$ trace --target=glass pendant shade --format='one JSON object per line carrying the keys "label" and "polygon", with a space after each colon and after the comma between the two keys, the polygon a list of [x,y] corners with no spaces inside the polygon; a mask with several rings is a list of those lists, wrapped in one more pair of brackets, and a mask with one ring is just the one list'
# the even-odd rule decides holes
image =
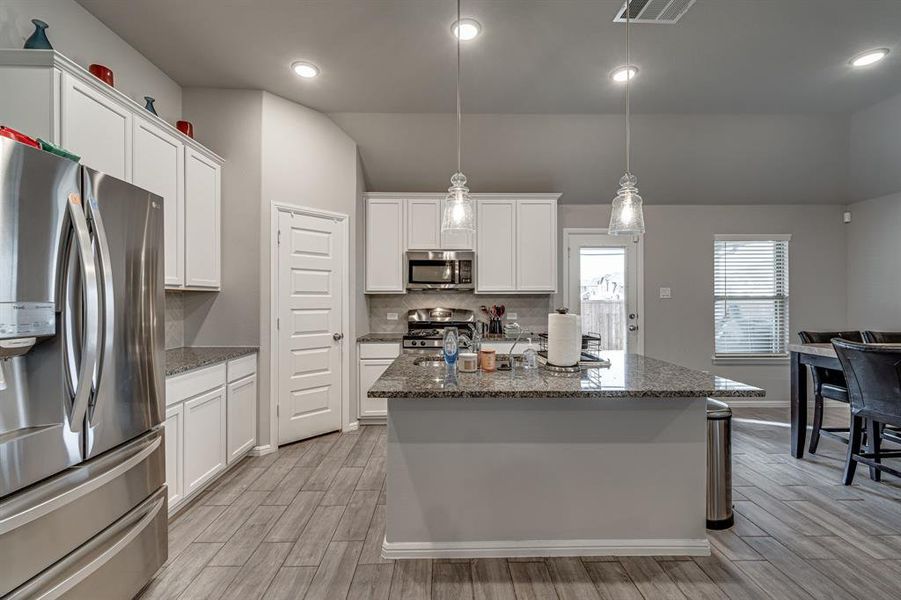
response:
{"label": "glass pendant shade", "polygon": [[474,208],[472,200],[469,194],[469,189],[466,185],[467,178],[464,174],[457,172],[451,177],[451,185],[448,189],[442,221],[442,231],[474,231]]}
{"label": "glass pendant shade", "polygon": [[620,180],[620,187],[613,201],[608,233],[612,235],[641,235],[645,233],[645,228],[642,205],[642,197],[638,194],[637,177],[627,172]]}

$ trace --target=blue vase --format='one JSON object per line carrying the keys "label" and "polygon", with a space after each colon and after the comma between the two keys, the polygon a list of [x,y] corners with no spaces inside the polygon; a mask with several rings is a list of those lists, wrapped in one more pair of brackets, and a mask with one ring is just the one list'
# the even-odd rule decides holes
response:
{"label": "blue vase", "polygon": [[24,47],[26,49],[33,49],[52,50],[53,48],[46,34],[46,30],[49,26],[48,24],[38,19],[31,19],[36,29],[26,41]]}
{"label": "blue vase", "polygon": [[156,112],[154,104],[155,100],[154,98],[149,96],[145,96],[145,109],[151,113],[158,116],[158,113]]}

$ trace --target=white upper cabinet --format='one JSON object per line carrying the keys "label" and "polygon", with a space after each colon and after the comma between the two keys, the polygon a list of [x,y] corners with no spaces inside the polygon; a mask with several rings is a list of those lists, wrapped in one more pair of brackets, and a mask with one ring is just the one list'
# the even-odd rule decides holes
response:
{"label": "white upper cabinet", "polygon": [[134,138],[133,183],[164,198],[165,279],[166,286],[183,286],[185,281],[184,274],[185,259],[184,248],[184,175],[185,163],[183,142],[143,118],[134,118]]}
{"label": "white upper cabinet", "polygon": [[62,78],[61,145],[68,150],[80,156],[84,165],[125,181],[131,181],[132,114],[130,110],[72,75],[64,73]]}
{"label": "white upper cabinet", "polygon": [[427,199],[414,199],[406,201],[407,219],[407,250],[436,250],[442,248],[441,231],[442,209],[442,201],[438,198],[431,198]]}
{"label": "white upper cabinet", "polygon": [[365,287],[367,293],[404,293],[405,289],[403,268],[405,247],[405,201],[400,199],[368,198],[366,202],[366,228]]}
{"label": "white upper cabinet", "polygon": [[0,121],[32,136],[39,136],[80,156],[82,164],[150,191],[164,198],[165,286],[171,289],[195,288],[207,290],[220,288],[220,184],[222,159],[160,118],[149,113],[139,104],[118,90],[103,83],[73,61],[54,51],[0,49]]}
{"label": "white upper cabinet", "polygon": [[478,199],[477,204],[477,262],[476,288],[477,292],[507,292],[516,291],[516,279],[515,275],[516,263],[516,233],[517,203],[516,199]]}
{"label": "white upper cabinet", "polygon": [[555,199],[524,199],[516,201],[516,290],[522,292],[555,292],[557,287],[557,208]]}
{"label": "white upper cabinet", "polygon": [[188,148],[185,157],[185,286],[191,288],[209,288],[218,289],[220,285],[220,171],[219,165],[200,153]]}

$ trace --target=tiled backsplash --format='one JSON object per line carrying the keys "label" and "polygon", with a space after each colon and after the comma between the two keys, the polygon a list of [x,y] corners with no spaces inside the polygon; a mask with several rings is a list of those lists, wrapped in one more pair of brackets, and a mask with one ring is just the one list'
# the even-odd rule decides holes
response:
{"label": "tiled backsplash", "polygon": [[170,349],[184,346],[184,309],[182,292],[174,291],[166,291],[165,296],[165,348]]}
{"label": "tiled backsplash", "polygon": [[[444,293],[438,292],[410,292],[406,294],[390,295],[368,295],[370,332],[406,332],[406,314],[410,309],[440,307],[469,309],[475,311],[478,318],[484,319],[479,306],[505,305],[506,313],[517,313],[516,321],[525,329],[535,332],[544,332],[547,328],[547,316],[552,308],[551,303],[553,296],[547,295],[485,295],[461,292]],[[398,321],[389,321],[386,315],[390,312],[398,314]],[[505,317],[505,323],[512,322]]]}

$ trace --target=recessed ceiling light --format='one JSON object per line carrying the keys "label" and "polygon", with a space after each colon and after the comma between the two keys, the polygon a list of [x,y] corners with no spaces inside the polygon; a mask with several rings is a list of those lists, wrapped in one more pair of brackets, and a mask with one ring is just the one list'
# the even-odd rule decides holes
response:
{"label": "recessed ceiling light", "polygon": [[862,67],[874,64],[884,59],[889,54],[889,49],[885,48],[879,48],[862,53],[854,57],[850,60],[850,64],[854,67]]}
{"label": "recessed ceiling light", "polygon": [[298,61],[291,65],[293,71],[299,76],[303,78],[315,78],[320,72],[319,68],[315,65],[311,63],[302,61]]}
{"label": "recessed ceiling light", "polygon": [[481,30],[481,26],[475,19],[469,18],[463,18],[459,22],[454,22],[451,27],[452,33],[462,41],[468,41],[473,39],[478,36]]}
{"label": "recessed ceiling light", "polygon": [[633,65],[624,65],[613,70],[610,75],[614,82],[623,83],[634,78],[638,73],[638,68]]}

